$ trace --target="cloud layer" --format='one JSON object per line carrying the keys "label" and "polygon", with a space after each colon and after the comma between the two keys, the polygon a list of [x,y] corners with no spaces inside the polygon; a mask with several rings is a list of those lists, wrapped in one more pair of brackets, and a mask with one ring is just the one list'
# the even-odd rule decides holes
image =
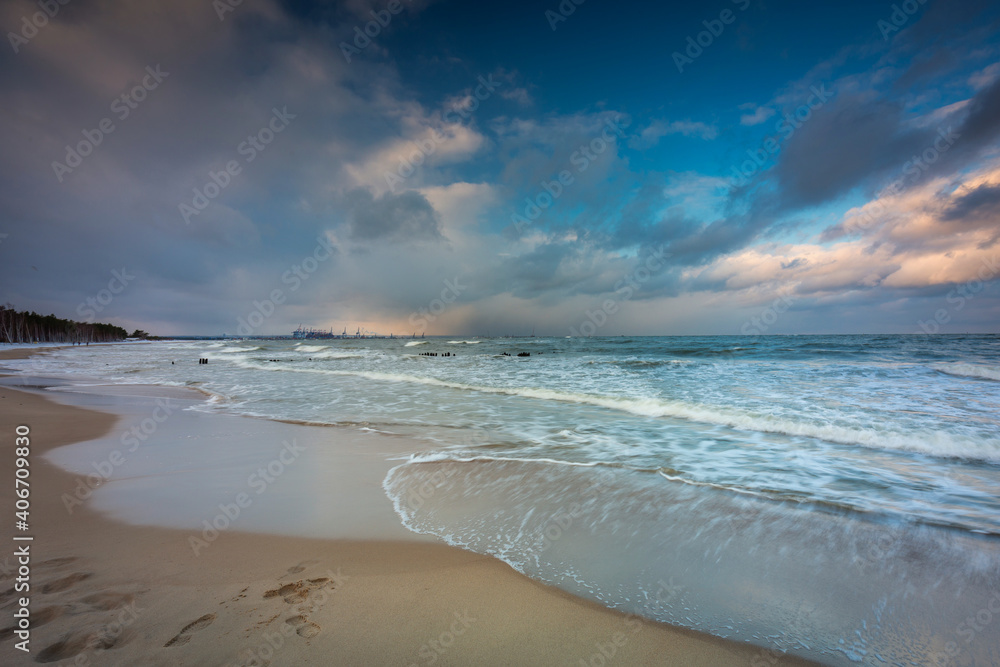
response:
{"label": "cloud layer", "polygon": [[[612,15],[587,4],[555,34],[528,2],[511,4],[512,20],[475,39],[476,22],[454,26],[454,3],[411,2],[360,49],[353,40],[385,3],[365,0],[327,4],[262,0],[222,13],[201,0],[137,3],[103,0],[69,5],[2,55],[0,122],[0,301],[69,318],[123,266],[137,277],[98,317],[163,334],[228,332],[276,288],[289,298],[254,333],[285,334],[300,323],[401,333],[412,329],[417,314],[457,280],[462,292],[446,311],[423,325],[428,333],[568,333],[594,305],[619,299],[622,308],[600,333],[738,333],[741,322],[781,295],[795,299],[776,331],[909,331],[954,290],[980,280],[984,284],[952,322],[963,330],[996,330],[999,307],[995,267],[1000,245],[1000,39],[996,7],[971,1],[945,13],[936,3],[885,40],[867,15],[822,55],[788,31],[786,48],[801,54],[795,65],[754,50],[754,35],[786,20],[762,8],[748,10],[741,35],[724,35],[683,75],[644,64],[642,49],[670,50],[634,34],[598,59],[572,40],[596,34]],[[18,36],[37,4],[16,0],[0,6],[0,24]],[[668,258],[625,295],[622,286],[654,252]],[[664,43],[683,45],[689,25],[681,20]],[[520,34],[533,36],[520,51],[502,40]],[[760,73],[751,79],[739,71],[740,55]],[[317,245],[330,248],[329,259],[313,264]],[[355,44],[349,63],[341,44]]]}

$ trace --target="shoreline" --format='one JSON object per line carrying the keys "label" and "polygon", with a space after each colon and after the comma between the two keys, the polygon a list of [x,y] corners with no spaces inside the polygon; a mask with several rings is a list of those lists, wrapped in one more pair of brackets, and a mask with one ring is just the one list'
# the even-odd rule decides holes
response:
{"label": "shoreline", "polygon": [[[0,386],[0,433],[12,438],[17,423],[31,426],[31,617],[30,655],[14,649],[15,638],[5,624],[0,630],[0,657],[6,665],[25,665],[45,661],[87,665],[194,664],[401,664],[599,664],[612,658],[624,664],[749,665],[762,656],[771,664],[811,664],[800,659],[619,613],[524,577],[499,560],[430,541],[333,540],[226,531],[196,558],[188,545],[189,530],[134,525],[112,520],[83,503],[69,514],[58,494],[74,485],[77,477],[47,461],[45,453],[64,445],[108,436],[120,421],[114,414],[60,404],[37,392]],[[9,565],[13,547],[1,552],[0,609],[12,614],[16,604]],[[7,479],[14,478],[14,456],[4,456],[0,468]],[[0,490],[4,507],[14,507],[13,483]],[[0,353],[0,361],[12,354],[28,356],[39,349],[21,348]],[[12,525],[3,530],[12,544]]]}

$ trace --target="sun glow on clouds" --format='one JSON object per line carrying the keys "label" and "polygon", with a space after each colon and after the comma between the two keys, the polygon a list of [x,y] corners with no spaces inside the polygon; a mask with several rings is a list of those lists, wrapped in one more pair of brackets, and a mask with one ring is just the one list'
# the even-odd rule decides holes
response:
{"label": "sun glow on clouds", "polygon": [[[957,284],[981,278],[985,267],[996,266],[1000,251],[1000,227],[997,215],[1000,210],[1000,159],[988,167],[962,178],[938,178],[895,194],[886,194],[847,212],[839,224],[827,230],[823,236],[829,242],[761,245],[725,255],[704,266],[684,271],[684,278],[693,285],[720,284],[731,290],[746,290],[765,285],[776,291],[792,288],[797,294],[809,296],[876,288],[921,288]],[[976,197],[978,212],[971,210],[958,217],[956,211]]]}

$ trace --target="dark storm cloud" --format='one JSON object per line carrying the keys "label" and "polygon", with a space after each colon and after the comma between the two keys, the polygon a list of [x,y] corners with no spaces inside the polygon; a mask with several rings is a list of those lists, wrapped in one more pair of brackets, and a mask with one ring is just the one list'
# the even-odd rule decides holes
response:
{"label": "dark storm cloud", "polygon": [[980,185],[970,192],[955,199],[944,212],[943,218],[950,221],[971,219],[972,220],[988,218],[995,224],[1000,223],[1000,185]]}
{"label": "dark storm cloud", "polygon": [[576,268],[583,257],[582,249],[577,244],[563,243],[547,243],[537,247],[530,251],[509,259],[501,264],[502,273],[510,282],[509,289],[515,296],[529,298],[541,292],[552,290],[566,291],[575,288],[581,276]]}
{"label": "dark storm cloud", "polygon": [[[923,127],[917,127],[909,122],[902,99],[894,99],[872,91],[844,94],[818,110],[786,142],[773,169],[758,175],[757,183],[771,182],[779,191],[783,210],[826,203],[860,186],[871,195],[898,178],[923,178],[960,169],[977,158],[995,142],[1000,134],[1000,79],[974,95],[966,109]],[[932,161],[920,160],[930,149],[934,149]]]}
{"label": "dark storm cloud", "polygon": [[[662,192],[658,201],[647,197],[652,193],[643,191],[627,206],[616,235],[607,245],[614,247],[638,246],[644,253],[664,251],[670,254],[670,264],[675,267],[694,266],[709,262],[718,256],[742,248],[774,226],[781,200],[772,193],[745,195],[747,202],[731,201],[726,211],[720,216],[708,221],[695,217],[679,206],[662,210]],[[666,294],[673,295],[679,291],[679,284],[673,281],[674,273],[664,272],[662,279],[653,283]]]}
{"label": "dark storm cloud", "polygon": [[[914,96],[922,96],[928,105],[941,98],[942,81],[953,87],[965,77],[955,74],[967,66],[964,55],[977,50],[982,59],[996,41],[998,14],[995,4],[977,0],[965,3],[930,3],[924,12],[890,40],[889,49],[869,73],[844,72],[845,60],[838,63],[841,79],[833,78],[829,85],[837,92],[836,98],[818,109],[783,144],[772,169],[758,173],[753,183],[770,198],[775,188],[780,199],[778,209],[787,211],[829,202],[859,186],[870,196],[896,178],[935,142],[940,132],[952,129],[961,137],[927,169],[921,167],[921,177],[961,169],[997,138],[1000,121],[1000,101],[995,82],[988,89],[978,91],[967,109],[929,124],[915,125],[912,121]],[[826,64],[814,69],[814,75],[830,76],[832,72]],[[863,60],[871,54],[862,48],[853,55]],[[745,189],[733,191],[736,196],[746,195]]]}
{"label": "dark storm cloud", "polygon": [[928,2],[916,20],[904,26],[904,30],[891,35],[894,47],[904,51],[914,53],[944,42],[960,41],[968,37],[980,42],[984,29],[989,32],[997,26],[996,3],[989,0],[964,0],[960,2]]}
{"label": "dark storm cloud", "polygon": [[904,91],[912,87],[923,85],[929,80],[944,74],[954,68],[957,63],[957,57],[954,49],[949,46],[932,50],[928,55],[918,57],[910,66],[893,84],[893,89],[898,92]]}
{"label": "dark storm cloud", "polygon": [[911,147],[926,145],[926,136],[933,136],[932,132],[905,132],[901,130],[903,108],[900,102],[874,97],[870,93],[843,94],[819,110],[788,138],[772,174],[781,192],[786,207],[815,205],[840,195],[873,175],[882,173],[904,161]]}
{"label": "dark storm cloud", "polygon": [[[667,247],[677,262],[687,265],[698,264],[709,261],[717,256],[740,247],[753,238],[765,228],[769,221],[766,217],[732,216],[711,222],[695,233],[688,234],[667,244]],[[649,245],[654,245],[658,242],[654,236]]]}
{"label": "dark storm cloud", "polygon": [[600,245],[567,239],[542,244],[527,252],[500,262],[490,273],[489,284],[483,286],[497,294],[506,291],[516,297],[526,299],[538,299],[543,303],[555,305],[567,297],[597,297],[614,293],[653,255],[655,260],[645,265],[657,267],[637,285],[633,280],[629,300],[640,300],[675,293],[676,277],[672,272],[672,258],[663,246],[650,250],[643,250],[637,255],[625,255],[605,252]]}
{"label": "dark storm cloud", "polygon": [[962,136],[960,149],[966,153],[977,153],[996,140],[1000,131],[1000,78],[974,96],[969,106],[968,116],[959,130]]}
{"label": "dark storm cloud", "polygon": [[[1,53],[0,82],[5,102],[0,108],[0,207],[3,211],[0,232],[10,234],[0,249],[0,298],[23,306],[38,302],[66,316],[107,282],[111,270],[126,266],[138,276],[105,313],[160,322],[175,322],[158,333],[229,330],[237,315],[246,315],[244,305],[281,286],[280,275],[309,253],[332,220],[343,219],[336,190],[328,189],[342,165],[366,155],[386,134],[385,113],[394,114],[399,87],[385,67],[359,61],[349,65],[308,26],[293,23],[270,3],[244,4],[220,20],[209,2],[183,0],[172,3],[72,3],[19,54]],[[55,174],[51,163],[67,161],[67,145],[74,148],[107,117],[114,126],[70,173]],[[134,107],[116,101],[145,79],[149,67],[163,72],[162,79]],[[4,25],[15,24],[33,4],[21,2],[0,9]],[[425,201],[424,219],[413,217],[410,231],[432,232]],[[196,214],[183,218],[178,207],[200,198]],[[237,163],[238,174],[224,175],[229,162]],[[272,126],[276,112],[290,119]],[[295,296],[316,290],[315,280]],[[222,186],[210,199],[202,196],[217,185]]]}
{"label": "dark storm cloud", "polygon": [[[893,155],[897,161],[890,172],[877,174],[882,177],[901,178],[913,164],[920,164],[921,178],[957,173],[971,165],[993,148],[1000,135],[1000,79],[997,79],[974,95],[965,110],[922,131],[913,131],[901,136],[899,140],[900,150]],[[950,144],[947,149],[938,153],[933,161],[926,162],[926,155],[932,155],[931,150],[939,150],[943,145],[938,139],[947,135]]]}
{"label": "dark storm cloud", "polygon": [[381,240],[393,242],[443,241],[438,214],[422,194],[410,190],[397,195],[387,192],[376,198],[367,189],[359,189],[348,193],[347,198],[350,206],[347,225],[349,238],[358,241],[374,241]]}

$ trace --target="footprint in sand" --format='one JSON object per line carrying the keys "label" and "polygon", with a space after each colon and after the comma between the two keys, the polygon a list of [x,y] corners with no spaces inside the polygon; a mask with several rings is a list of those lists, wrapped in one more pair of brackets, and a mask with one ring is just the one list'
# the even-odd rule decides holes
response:
{"label": "footprint in sand", "polygon": [[286,584],[276,589],[269,590],[265,592],[263,597],[267,599],[275,597],[281,597],[287,604],[296,604],[305,601],[312,592],[332,585],[329,578],[325,577],[315,578],[316,579],[302,580]]}
{"label": "footprint in sand", "polygon": [[287,570],[286,575],[297,574],[304,571],[309,566],[317,564],[319,562],[314,560],[304,561],[296,565],[291,567]]}
{"label": "footprint in sand", "polygon": [[92,642],[93,647],[99,649],[109,649],[118,644],[124,629],[120,623],[116,623],[108,625],[104,625],[93,635]]}
{"label": "footprint in sand", "polygon": [[[46,663],[55,662],[73,657],[97,645],[95,633],[82,631],[64,635],[58,642],[47,647],[38,653],[35,658],[36,662]],[[104,649],[111,646],[103,645]]]}
{"label": "footprint in sand", "polygon": [[167,642],[163,647],[180,646],[186,644],[190,641],[192,633],[199,631],[209,626],[216,619],[216,614],[212,613],[203,616],[184,627],[178,634]]}
{"label": "footprint in sand", "polygon": [[300,615],[289,618],[284,622],[296,628],[296,633],[305,638],[310,638],[319,634],[321,630],[321,626],[309,621],[305,616]]}
{"label": "footprint in sand", "polygon": [[282,597],[285,602],[289,604],[293,604],[304,601],[308,597],[309,589],[304,586],[302,580],[284,585],[277,589],[273,589],[265,592],[264,597],[266,599],[274,597]]}
{"label": "footprint in sand", "polygon": [[92,573],[75,573],[44,584],[39,588],[42,593],[51,593],[60,592],[68,589],[80,582],[91,577]]}
{"label": "footprint in sand", "polygon": [[244,587],[246,588],[242,589],[238,595],[230,600],[232,602],[236,602],[239,600],[247,597],[246,593],[249,587]]}

